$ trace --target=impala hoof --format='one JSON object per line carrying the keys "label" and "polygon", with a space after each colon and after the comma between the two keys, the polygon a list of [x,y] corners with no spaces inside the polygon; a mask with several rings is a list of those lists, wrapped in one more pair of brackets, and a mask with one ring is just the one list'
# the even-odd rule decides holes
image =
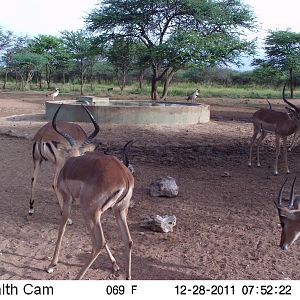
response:
{"label": "impala hoof", "polygon": [[28,213],[30,216],[33,215],[34,211],[34,209],[29,209]]}
{"label": "impala hoof", "polygon": [[257,167],[261,167],[261,164],[259,163],[258,162]]}
{"label": "impala hoof", "polygon": [[68,219],[67,224],[69,225],[73,225],[73,223],[72,219]]}
{"label": "impala hoof", "polygon": [[120,269],[117,263],[115,261],[112,265],[113,269],[114,272],[118,272]]}
{"label": "impala hoof", "polygon": [[55,268],[55,266],[51,266],[47,268],[47,273],[49,273],[49,274],[54,272]]}
{"label": "impala hoof", "polygon": [[278,172],[274,172],[274,176],[277,176],[278,174]]}
{"label": "impala hoof", "polygon": [[249,167],[253,166],[252,165],[249,161],[248,166]]}

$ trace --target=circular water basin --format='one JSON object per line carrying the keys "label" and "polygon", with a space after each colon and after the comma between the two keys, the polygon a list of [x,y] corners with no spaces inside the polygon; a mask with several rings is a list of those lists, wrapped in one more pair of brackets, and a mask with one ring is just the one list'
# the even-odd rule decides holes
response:
{"label": "circular water basin", "polygon": [[132,101],[116,100],[92,101],[82,100],[67,100],[63,101],[46,101],[46,116],[48,120],[52,119],[54,114],[61,103],[64,104],[61,109],[57,118],[61,120],[77,122],[91,122],[85,111],[81,108],[81,104],[86,105],[96,120],[100,124],[175,124],[196,124],[209,122],[210,118],[210,109],[209,105],[195,103],[173,102]]}

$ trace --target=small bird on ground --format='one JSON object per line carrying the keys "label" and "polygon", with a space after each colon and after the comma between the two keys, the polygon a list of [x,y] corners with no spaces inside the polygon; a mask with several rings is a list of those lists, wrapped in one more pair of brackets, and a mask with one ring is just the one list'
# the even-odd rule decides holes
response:
{"label": "small bird on ground", "polygon": [[52,101],[56,100],[55,99],[55,97],[57,97],[59,93],[59,89],[57,87],[56,90],[48,94],[46,94],[46,98],[47,97],[51,96],[52,97]]}

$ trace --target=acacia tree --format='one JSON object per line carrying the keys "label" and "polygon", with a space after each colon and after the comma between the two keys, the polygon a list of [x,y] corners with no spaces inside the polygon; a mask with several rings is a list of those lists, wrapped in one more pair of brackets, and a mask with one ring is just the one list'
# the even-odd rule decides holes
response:
{"label": "acacia tree", "polygon": [[299,69],[300,65],[300,33],[292,32],[288,30],[286,31],[271,31],[265,40],[265,45],[264,49],[266,54],[266,58],[261,60],[256,60],[256,65],[273,70],[280,71],[283,73],[288,73],[290,88],[291,98],[293,98],[294,71]]}
{"label": "acacia tree", "polygon": [[91,63],[92,58],[94,58],[101,51],[96,47],[92,38],[83,30],[76,31],[62,31],[62,38],[64,42],[67,51],[70,55],[70,58],[75,60],[79,64],[80,78],[81,91],[81,95],[83,95],[83,90],[84,80],[87,70]]}
{"label": "acacia tree", "polygon": [[103,0],[99,6],[93,10],[86,18],[87,28],[98,35],[102,39],[109,41],[121,37],[141,41],[144,45],[143,60],[148,62],[152,69],[151,92],[151,100],[158,100],[159,96],[157,90],[159,81],[164,80],[165,89],[163,97],[166,98],[167,88],[175,72],[191,63],[204,64],[215,64],[227,62],[237,62],[238,54],[242,52],[251,52],[254,44],[246,41],[244,31],[255,29],[255,20],[252,10],[240,0],[110,0]]}
{"label": "acacia tree", "polygon": [[121,89],[123,91],[126,85],[126,78],[128,71],[132,68],[134,64],[135,50],[135,44],[128,40],[123,38],[119,38],[114,40],[112,44],[108,49],[106,54],[110,63],[112,64],[115,70],[117,77],[118,82]]}
{"label": "acacia tree", "polygon": [[42,55],[25,51],[23,52],[15,53],[11,55],[11,58],[9,64],[9,68],[14,71],[16,75],[20,78],[21,82],[21,89],[26,89],[26,88],[31,81],[34,73],[40,71],[44,66],[47,61],[45,57]]}
{"label": "acacia tree", "polygon": [[2,51],[6,49],[12,42],[14,38],[13,33],[10,31],[4,31],[0,26],[0,51]]}
{"label": "acacia tree", "polygon": [[2,48],[2,52],[1,63],[3,65],[5,74],[4,78],[4,82],[2,88],[5,89],[6,87],[8,73],[11,71],[15,73],[16,75],[15,65],[12,61],[13,55],[19,53],[23,51],[27,48],[29,40],[27,36],[12,36],[9,44],[7,42],[5,48]]}
{"label": "acacia tree", "polygon": [[[4,53],[10,46],[14,38],[14,37],[11,31],[4,31],[0,26],[0,55]],[[3,88],[4,90],[6,86],[7,76],[7,68],[5,67],[4,58],[6,57],[2,56],[4,57],[0,57],[0,62],[1,74],[3,69],[4,77],[4,81],[2,89]]]}
{"label": "acacia tree", "polygon": [[[32,40],[31,40],[29,44],[29,48],[31,52],[39,54],[45,56],[46,60],[45,69],[45,77],[47,84],[47,88],[50,89],[51,87],[51,74],[55,68],[58,64],[59,58],[62,57],[62,53],[64,52],[63,43],[62,39],[51,35],[39,35]],[[40,77],[40,86],[41,88],[41,75]]]}

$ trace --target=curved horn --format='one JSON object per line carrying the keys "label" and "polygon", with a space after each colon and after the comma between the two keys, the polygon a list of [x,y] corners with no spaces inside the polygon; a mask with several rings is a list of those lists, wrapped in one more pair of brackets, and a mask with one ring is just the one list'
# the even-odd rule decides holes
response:
{"label": "curved horn", "polygon": [[287,176],[281,187],[278,195],[277,204],[276,202],[277,207],[281,207],[282,205],[282,195],[284,186],[288,179],[288,178]]}
{"label": "curved horn", "polygon": [[127,142],[123,148],[122,159],[123,162],[126,167],[130,166],[129,165],[129,160],[127,154],[128,149],[134,142],[134,140],[130,140],[132,141]]}
{"label": "curved horn", "polygon": [[96,122],[93,116],[86,106],[85,105],[81,105],[85,110],[88,114],[91,120],[94,125],[94,129],[93,133],[88,136],[86,140],[83,142],[82,146],[83,146],[87,145],[91,143],[93,138],[97,135],[100,130],[98,123]]}
{"label": "curved horn", "polygon": [[267,101],[269,105],[269,109],[273,109],[272,108],[271,104],[268,99],[265,100]]}
{"label": "curved horn", "polygon": [[286,103],[291,107],[298,113],[300,112],[298,108],[296,107],[298,106],[296,106],[290,102],[285,98],[285,88],[287,84],[287,81],[284,85],[283,90],[283,94],[282,96],[285,103]]}
{"label": "curved horn", "polygon": [[62,136],[68,141],[71,146],[71,147],[75,145],[76,143],[75,139],[70,136],[70,135],[65,132],[59,130],[56,125],[56,120],[58,113],[61,108],[63,104],[60,104],[60,105],[56,111],[53,117],[52,122],[52,126],[55,131]]}
{"label": "curved horn", "polygon": [[294,204],[294,197],[295,199],[294,194],[294,187],[296,179],[296,175],[295,177],[292,185],[290,196],[289,202],[288,205],[289,210],[290,209],[292,209]]}

